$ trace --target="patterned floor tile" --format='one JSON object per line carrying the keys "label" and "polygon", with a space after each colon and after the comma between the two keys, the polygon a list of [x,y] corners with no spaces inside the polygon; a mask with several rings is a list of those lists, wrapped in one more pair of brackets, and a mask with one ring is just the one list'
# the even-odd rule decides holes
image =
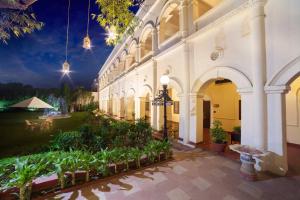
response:
{"label": "patterned floor tile", "polygon": [[166,194],[167,196],[170,200],[189,200],[192,198],[189,195],[179,188],[176,188],[170,191],[166,193],[168,194]]}
{"label": "patterned floor tile", "polygon": [[197,178],[191,181],[193,185],[194,185],[199,188],[199,189],[203,191],[207,189],[211,186],[211,183],[204,179],[200,177]]}
{"label": "patterned floor tile", "polygon": [[186,172],[187,170],[187,169],[179,165],[177,165],[172,168],[174,169],[172,169],[175,174],[180,175]]}

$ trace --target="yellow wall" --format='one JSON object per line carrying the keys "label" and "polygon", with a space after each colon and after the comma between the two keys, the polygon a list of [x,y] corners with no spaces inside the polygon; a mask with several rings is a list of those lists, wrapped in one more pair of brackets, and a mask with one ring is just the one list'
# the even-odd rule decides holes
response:
{"label": "yellow wall", "polygon": [[287,95],[286,96],[286,113],[287,133],[287,142],[291,143],[300,144],[300,94],[300,77],[299,77],[294,81],[290,84],[291,89]]}
{"label": "yellow wall", "polygon": [[[179,122],[179,114],[175,114],[174,111],[174,105],[170,106],[168,106],[167,109],[167,118],[169,121],[178,122]],[[178,98],[176,90],[172,89],[169,90],[169,95],[172,99],[174,101],[179,101],[179,98]],[[180,102],[179,105],[180,107]]]}
{"label": "yellow wall", "polygon": [[[211,110],[213,119],[211,120],[219,120],[223,123],[223,128],[227,131],[232,131],[234,126],[240,126],[239,113],[239,104],[240,96],[236,91],[237,89],[235,85],[231,83],[226,83],[217,85],[213,82],[206,88],[204,92],[211,100],[211,106],[212,106]],[[214,105],[218,105],[220,107],[215,107]]]}

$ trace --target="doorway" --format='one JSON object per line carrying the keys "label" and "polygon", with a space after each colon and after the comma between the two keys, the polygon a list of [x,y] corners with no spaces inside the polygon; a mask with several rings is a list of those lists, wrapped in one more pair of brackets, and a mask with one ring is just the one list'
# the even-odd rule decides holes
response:
{"label": "doorway", "polygon": [[211,120],[210,121],[211,111],[211,102],[209,101],[203,101],[203,128],[208,129],[210,128]]}

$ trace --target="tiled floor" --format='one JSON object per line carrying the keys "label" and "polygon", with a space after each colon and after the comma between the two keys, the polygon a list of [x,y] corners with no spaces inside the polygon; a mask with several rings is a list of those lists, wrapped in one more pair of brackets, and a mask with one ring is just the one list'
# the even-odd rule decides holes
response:
{"label": "tiled floor", "polygon": [[268,175],[260,175],[260,180],[256,182],[247,182],[241,179],[239,173],[239,162],[205,151],[198,149],[185,151],[175,151],[174,156],[174,160],[150,167],[143,170],[134,172],[109,179],[96,181],[84,186],[77,190],[76,189],[45,199],[69,199],[108,200],[193,200],[248,200],[252,199],[279,200],[300,200],[300,176],[286,177],[272,177]]}

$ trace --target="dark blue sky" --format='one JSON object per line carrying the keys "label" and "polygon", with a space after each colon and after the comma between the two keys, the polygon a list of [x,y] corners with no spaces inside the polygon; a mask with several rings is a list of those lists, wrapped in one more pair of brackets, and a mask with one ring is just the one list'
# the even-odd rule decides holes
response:
{"label": "dark blue sky", "polygon": [[[67,17],[67,0],[38,0],[33,6],[33,10],[36,14],[38,19],[46,24],[41,31],[37,31],[32,34],[17,39],[13,38],[8,41],[8,45],[0,43],[0,83],[13,82],[20,82],[26,84],[30,84],[36,87],[56,87],[60,86],[61,75],[58,71],[65,59],[65,45]],[[91,20],[89,34],[92,40],[93,46],[92,51],[87,51],[82,48],[82,41],[86,33],[88,0],[71,0],[70,21],[69,61],[72,71],[71,78],[74,86],[83,86],[90,87],[93,81],[97,76],[98,72],[113,48],[105,45],[105,32],[95,20]],[[94,0],[91,0],[91,13],[97,13],[99,12]]]}

